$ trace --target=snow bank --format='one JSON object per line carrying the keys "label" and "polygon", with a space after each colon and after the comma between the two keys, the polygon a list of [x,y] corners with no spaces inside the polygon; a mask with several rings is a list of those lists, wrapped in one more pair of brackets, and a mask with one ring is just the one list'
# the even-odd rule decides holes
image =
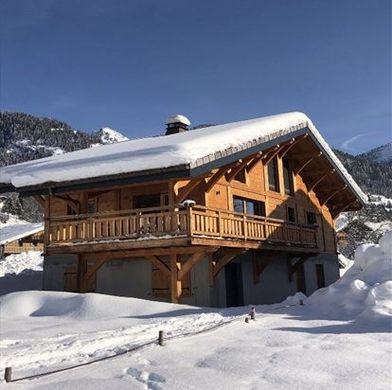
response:
{"label": "snow bank", "polygon": [[380,240],[379,244],[364,244],[358,247],[355,253],[354,265],[345,273],[341,279],[328,287],[317,291],[307,300],[307,304],[312,305],[314,309],[331,315],[337,318],[351,319],[361,323],[369,322],[376,326],[388,327],[392,327],[392,231],[388,231]]}
{"label": "snow bank", "polygon": [[23,272],[36,271],[43,271],[43,259],[40,252],[34,251],[29,251],[18,254],[10,255],[6,257],[0,261],[0,278],[8,274],[13,274],[18,275]]}
{"label": "snow bank", "polygon": [[117,318],[144,317],[153,316],[158,317],[169,314],[172,316],[178,315],[193,314],[201,312],[200,308],[169,303],[150,301],[135,298],[125,297],[120,297],[94,293],[82,294],[64,292],[44,291],[28,291],[24,292],[13,293],[0,297],[1,317],[9,319],[18,318],[55,316],[64,317],[81,320],[91,320],[107,318]]}

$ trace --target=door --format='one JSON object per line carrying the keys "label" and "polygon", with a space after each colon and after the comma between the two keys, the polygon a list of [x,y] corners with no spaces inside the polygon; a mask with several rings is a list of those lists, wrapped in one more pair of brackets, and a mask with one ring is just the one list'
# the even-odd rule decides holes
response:
{"label": "door", "polygon": [[295,275],[297,290],[299,292],[301,292],[306,295],[306,286],[305,277],[304,264],[301,264],[295,273]]}
{"label": "door", "polygon": [[229,307],[239,306],[243,305],[243,296],[242,273],[241,263],[230,263],[225,266],[226,295],[226,306]]}

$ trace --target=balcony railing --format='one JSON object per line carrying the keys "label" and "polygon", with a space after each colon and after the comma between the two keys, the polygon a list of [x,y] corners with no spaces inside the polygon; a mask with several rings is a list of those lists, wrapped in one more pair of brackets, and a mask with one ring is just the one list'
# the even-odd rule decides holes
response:
{"label": "balcony railing", "polygon": [[80,242],[97,242],[130,239],[151,239],[175,237],[181,236],[240,240],[263,241],[274,243],[317,247],[316,227],[312,226],[286,222],[282,220],[198,206],[174,208],[151,208],[69,216],[54,217],[47,221],[48,230],[47,241],[48,245],[69,244]]}

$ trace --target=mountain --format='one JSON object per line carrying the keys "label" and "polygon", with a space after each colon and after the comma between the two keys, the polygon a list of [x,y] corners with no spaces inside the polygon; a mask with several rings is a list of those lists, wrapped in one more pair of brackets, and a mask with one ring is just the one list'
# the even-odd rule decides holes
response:
{"label": "mountain", "polygon": [[107,128],[103,128],[96,132],[91,134],[73,128],[66,123],[54,119],[43,117],[37,117],[24,113],[4,112],[0,112],[0,166],[13,164],[26,161],[49,156],[56,154],[60,154],[99,145],[120,142],[129,139],[117,131]]}
{"label": "mountain", "polygon": [[129,140],[128,138],[119,132],[110,128],[106,127],[102,128],[94,134],[100,138],[100,143],[104,144],[108,144],[126,141]]}
{"label": "mountain", "polygon": [[392,142],[391,142],[384,145],[380,146],[358,156],[358,157],[367,159],[368,160],[375,162],[382,163],[392,163]]}
{"label": "mountain", "polygon": [[343,164],[365,193],[376,194],[385,196],[392,199],[392,163],[380,163],[367,158],[363,155],[354,156],[338,150],[334,150],[334,151]]}
{"label": "mountain", "polygon": [[[15,112],[0,112],[0,166],[13,164],[49,156],[105,144],[123,141],[129,139],[120,133],[107,127],[91,134],[75,129],[66,123],[50,118],[33,116],[28,114]],[[20,198],[15,192],[1,197],[0,218],[15,215],[22,219],[32,222],[42,221],[43,216],[43,209],[31,198]]]}

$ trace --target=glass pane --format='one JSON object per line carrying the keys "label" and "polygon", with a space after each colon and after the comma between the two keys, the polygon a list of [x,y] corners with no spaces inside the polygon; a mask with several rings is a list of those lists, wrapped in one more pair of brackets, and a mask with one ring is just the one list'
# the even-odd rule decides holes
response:
{"label": "glass pane", "polygon": [[248,214],[255,215],[255,203],[252,201],[246,201],[246,213]]}
{"label": "glass pane", "polygon": [[244,203],[243,199],[235,197],[233,199],[233,204],[234,210],[235,212],[244,213]]}

